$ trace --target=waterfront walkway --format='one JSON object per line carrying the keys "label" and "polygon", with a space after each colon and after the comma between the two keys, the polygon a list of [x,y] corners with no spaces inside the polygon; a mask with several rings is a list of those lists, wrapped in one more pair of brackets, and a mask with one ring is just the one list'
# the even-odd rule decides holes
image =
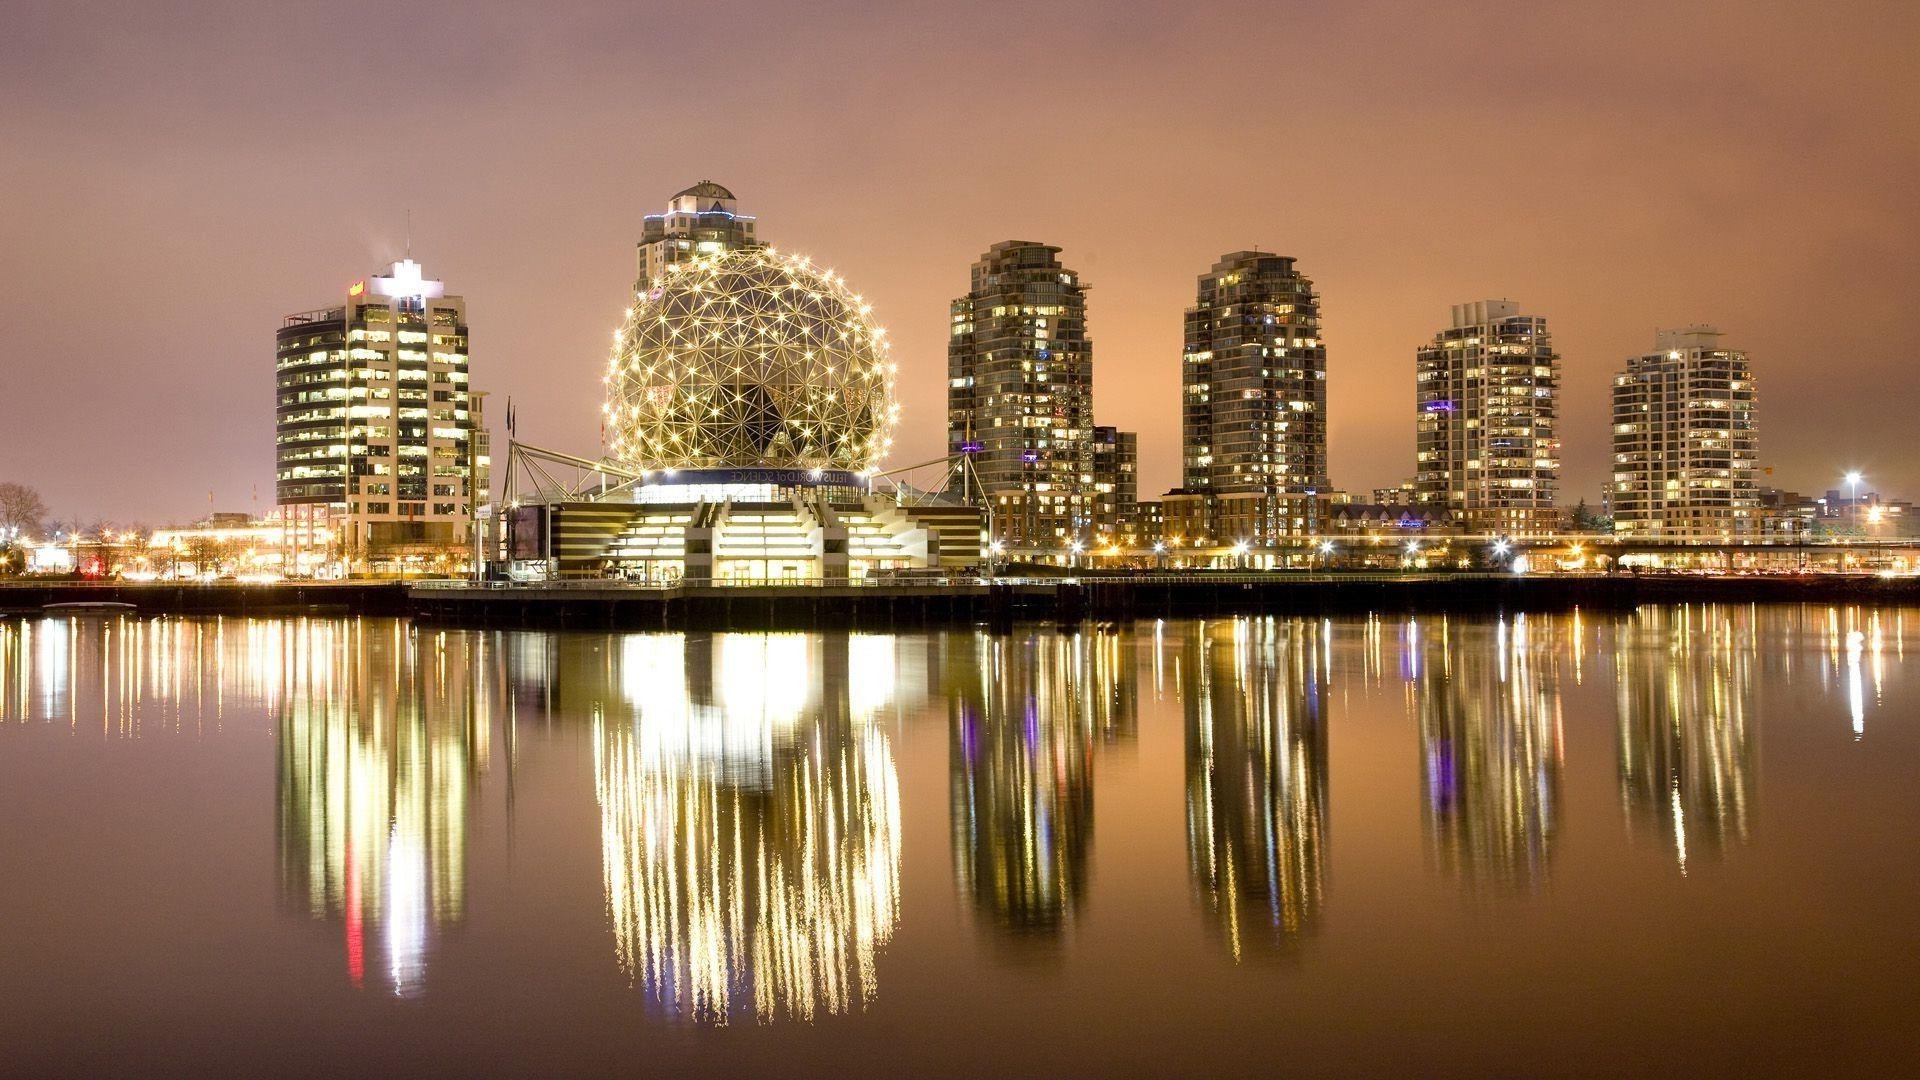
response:
{"label": "waterfront walkway", "polygon": [[443,581],[246,584],[14,582],[0,584],[0,613],[32,614],[62,603],[124,604],[141,614],[272,616],[293,614],[407,616],[447,626],[698,630],[880,629],[941,625],[989,625],[1277,614],[1626,610],[1647,603],[1822,603],[1920,605],[1920,578],[1843,575],[1720,577],[1669,575],[1517,575],[1494,573],[1268,573],[1183,573],[1043,578],[963,578],[877,582],[776,583],[711,586],[660,586],[589,580],[517,584]]}

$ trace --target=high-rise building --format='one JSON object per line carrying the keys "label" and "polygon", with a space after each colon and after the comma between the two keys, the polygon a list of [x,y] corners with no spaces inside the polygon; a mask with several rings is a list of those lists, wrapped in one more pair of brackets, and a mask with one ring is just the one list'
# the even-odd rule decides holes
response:
{"label": "high-rise building", "polygon": [[762,246],[756,238],[756,217],[739,213],[736,196],[727,188],[707,179],[672,196],[667,211],[643,217],[643,236],[638,245],[638,274],[636,290],[643,292],[671,266],[702,256],[732,250]]}
{"label": "high-rise building", "polygon": [[1556,499],[1561,447],[1557,429],[1560,362],[1544,317],[1522,314],[1518,304],[1507,300],[1487,300],[1453,305],[1451,324],[1416,352],[1417,456],[1416,495],[1422,505],[1445,508],[1467,532],[1502,535],[1544,535],[1558,529]]}
{"label": "high-rise building", "polygon": [[1715,541],[1756,538],[1760,530],[1759,493],[1756,478],[1756,396],[1751,366],[1745,353],[1721,346],[1721,333],[1710,325],[1656,332],[1655,352],[1629,359],[1613,386],[1613,460],[1612,503],[1617,534],[1662,539]]}
{"label": "high-rise building", "polygon": [[1315,531],[1314,496],[1327,492],[1326,351],[1321,336],[1319,298],[1292,258],[1253,251],[1227,253],[1198,282],[1197,303],[1186,311],[1182,375],[1183,492],[1204,497],[1207,521],[1200,530],[1227,541],[1266,545]]}
{"label": "high-rise building", "polygon": [[1138,526],[1134,520],[1138,505],[1138,434],[1108,426],[1095,426],[1091,438],[1094,503],[1093,518],[1098,535],[1109,543],[1118,544],[1136,534]]}
{"label": "high-rise building", "polygon": [[989,509],[994,536],[1012,547],[1053,551],[1090,540],[1096,509],[1093,469],[1092,344],[1086,333],[1086,286],[1057,259],[1059,248],[1028,241],[1006,241],[993,245],[971,269],[971,289],[952,303],[949,354],[949,448],[972,457],[973,475],[964,479],[970,501]]}
{"label": "high-rise building", "polygon": [[489,460],[484,441],[482,397],[469,386],[468,328],[464,298],[447,294],[443,282],[425,278],[419,263],[405,259],[349,287],[344,304],[286,316],[277,334],[276,501],[282,507],[326,507],[335,549],[326,562],[342,572],[390,573],[453,569],[470,555],[476,506],[487,502]]}

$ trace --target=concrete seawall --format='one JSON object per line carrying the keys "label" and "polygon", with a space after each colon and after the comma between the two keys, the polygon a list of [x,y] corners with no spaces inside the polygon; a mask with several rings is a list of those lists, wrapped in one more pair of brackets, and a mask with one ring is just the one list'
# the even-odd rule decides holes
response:
{"label": "concrete seawall", "polygon": [[578,587],[486,589],[414,588],[410,608],[423,621],[467,626],[701,630],[868,629],[942,625],[1009,625],[1019,622],[1065,623],[1238,615],[1295,615],[1439,612],[1626,610],[1644,604],[1711,603],[1838,603],[1880,605],[1920,604],[1920,580],[1861,577],[1764,578],[1428,576],[1292,578],[1279,574],[1268,578],[1083,578],[1071,581],[875,587],[752,587],[640,589]]}
{"label": "concrete seawall", "polygon": [[54,603],[125,603],[141,614],[267,616],[298,614],[408,616],[443,626],[692,630],[883,629],[951,625],[1009,626],[1021,622],[1068,623],[1213,616],[1598,610],[1623,610],[1646,604],[1713,603],[1821,603],[1920,606],[1920,579],[1861,576],[1756,577],[1516,577],[1504,575],[1319,575],[1311,577],[1276,574],[1119,577],[846,587],[754,586],[657,589],[575,583],[554,586],[470,587],[447,583],[219,584],[8,583],[0,586],[0,612],[35,613]]}
{"label": "concrete seawall", "polygon": [[10,582],[0,585],[0,612],[36,612],[51,604],[128,604],[141,614],[265,616],[295,614],[382,615],[402,616],[408,614],[406,585],[395,582],[293,583],[256,584],[220,583],[150,583]]}

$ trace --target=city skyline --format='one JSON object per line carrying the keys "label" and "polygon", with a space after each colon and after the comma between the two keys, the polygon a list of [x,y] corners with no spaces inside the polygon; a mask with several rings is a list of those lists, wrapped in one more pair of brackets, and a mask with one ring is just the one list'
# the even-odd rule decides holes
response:
{"label": "city skyline", "polygon": [[[415,253],[476,303],[476,380],[516,405],[522,439],[571,446],[599,423],[591,393],[646,215],[659,195],[710,175],[745,193],[782,242],[862,283],[896,346],[904,419],[895,465],[938,454],[947,307],[980,250],[1011,236],[1055,246],[1089,285],[1089,336],[1100,342],[1100,422],[1140,433],[1140,493],[1150,499],[1178,484],[1180,314],[1220,253],[1258,246],[1306,266],[1326,309],[1330,478],[1356,493],[1404,481],[1413,453],[1413,353],[1452,303],[1509,296],[1549,319],[1564,360],[1561,503],[1596,502],[1608,481],[1610,376],[1658,328],[1707,321],[1727,329],[1765,370],[1771,408],[1761,462],[1774,485],[1820,492],[1856,468],[1880,491],[1920,488],[1920,466],[1900,454],[1901,395],[1873,391],[1920,342],[1902,310],[1920,267],[1891,241],[1920,222],[1904,183],[1919,173],[1909,116],[1920,86],[1897,57],[1914,11],[1857,3],[1811,32],[1784,14],[1687,11],[1663,20],[1494,6],[1516,55],[1557,56],[1577,33],[1581,59],[1426,83],[1408,59],[1472,41],[1472,22],[1363,4],[1338,14],[1295,10],[1282,28],[1223,7],[1071,39],[1067,13],[1041,15],[1015,51],[1082,48],[1131,61],[1094,71],[1071,110],[1038,118],[1029,133],[977,132],[979,161],[1062,138],[1077,149],[1059,168],[954,169],[923,133],[956,117],[944,89],[993,33],[957,27],[964,49],[936,44],[919,15],[885,15],[868,65],[777,63],[740,74],[715,103],[740,120],[724,139],[695,133],[670,156],[613,137],[699,63],[699,48],[661,75],[633,75],[618,45],[655,26],[614,13],[564,13],[533,33],[505,14],[477,16],[459,48],[407,69],[388,46],[288,75],[298,92],[276,90],[263,50],[273,19],[75,22],[56,12],[28,13],[7,45],[6,173],[36,214],[7,221],[4,283],[18,313],[0,350],[9,478],[38,487],[56,515],[164,522],[218,509],[272,505],[263,326],[403,255],[409,207]],[[1217,106],[1252,135],[1225,148],[1153,87],[1217,52],[1255,51],[1283,36],[1299,44],[1290,86],[1307,104],[1283,123],[1250,101]],[[354,86],[386,86],[389,106],[443,133],[399,155],[372,193],[329,139],[289,140],[282,132],[350,133],[361,122]],[[741,31],[755,42],[795,34],[815,57],[850,53],[872,14],[849,8],[800,24],[779,12],[754,12]],[[1464,158],[1410,186],[1407,171],[1492,121],[1547,150],[1522,168]],[[1787,281],[1831,317],[1814,324],[1777,300]],[[1627,86],[1612,76],[1620,64],[1685,55]],[[91,428],[64,421],[76,393],[95,409]],[[1682,137],[1701,167],[1666,167]],[[140,431],[138,455],[110,432]],[[470,164],[442,167],[457,140]],[[1534,104],[1513,106],[1523,75]],[[1807,56],[1847,55],[1844,70]]]}

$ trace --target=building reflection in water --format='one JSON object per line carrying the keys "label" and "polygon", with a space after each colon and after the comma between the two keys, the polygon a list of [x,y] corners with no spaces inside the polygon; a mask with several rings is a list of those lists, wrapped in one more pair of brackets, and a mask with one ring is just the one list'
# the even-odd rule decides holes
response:
{"label": "building reflection in water", "polygon": [[877,956],[895,932],[899,909],[900,811],[897,770],[881,720],[895,680],[893,639],[859,636],[648,634],[602,639],[604,654],[563,638],[555,664],[567,699],[594,693],[594,774],[600,814],[605,894],[620,966],[653,1005],[671,1017],[715,1024],[750,1015],[761,1022],[843,1013],[866,1006],[877,994]]}
{"label": "building reflection in water", "polygon": [[354,986],[379,985],[402,997],[421,993],[436,935],[463,919],[469,818],[479,774],[488,762],[488,684],[476,675],[492,664],[484,637],[416,632],[400,622],[355,621],[291,623],[282,645],[277,807],[282,898],[312,918],[341,920],[347,973]]}
{"label": "building reflection in water", "polygon": [[1018,638],[953,634],[944,640],[945,685],[949,700],[951,822],[957,887],[992,926],[1003,944],[1044,949],[1056,943],[1084,903],[1094,810],[1092,760],[1095,744],[1130,740],[1137,729],[1137,678],[1132,633],[1089,632],[1076,634],[1040,633]]}
{"label": "building reflection in water", "polygon": [[77,733],[96,733],[109,738],[128,738],[148,734],[210,734],[223,728],[229,703],[242,707],[239,715],[251,717],[256,706],[276,704],[284,643],[299,621],[220,618],[157,618],[122,615],[87,614],[0,619],[0,720],[62,723]]}
{"label": "building reflection in water", "polygon": [[1185,696],[1188,847],[1192,877],[1212,922],[1236,960],[1251,955],[1286,953],[1316,925],[1321,911],[1329,824],[1325,665],[1323,624],[1307,620],[1244,619],[1190,624],[1184,629],[1184,669],[1192,674]]}
{"label": "building reflection in water", "polygon": [[[1855,742],[1865,739],[1869,709],[1867,687],[1869,676],[1872,684],[1872,706],[1876,709],[1881,705],[1886,673],[1883,619],[1880,611],[1849,606],[1827,608],[1824,613],[1824,638],[1833,673],[1843,678],[1847,713]],[[1903,612],[1896,611],[1887,616],[1892,625],[1894,649],[1903,654]]]}
{"label": "building reflection in water", "polygon": [[1682,873],[1701,857],[1718,857],[1730,844],[1746,842],[1754,791],[1753,702],[1759,646],[1754,637],[1751,611],[1704,606],[1676,608],[1643,607],[1623,620],[1616,638],[1615,662],[1620,787],[1629,825],[1636,836],[1656,838],[1671,851]]}
{"label": "building reflection in water", "polygon": [[1490,630],[1484,624],[1455,626],[1443,618],[1407,620],[1402,643],[1410,709],[1416,714],[1420,733],[1424,795],[1423,818],[1430,858],[1442,871],[1470,886],[1486,883],[1523,889],[1546,878],[1558,825],[1563,746],[1556,657],[1568,649],[1555,622],[1519,615],[1499,620]]}

